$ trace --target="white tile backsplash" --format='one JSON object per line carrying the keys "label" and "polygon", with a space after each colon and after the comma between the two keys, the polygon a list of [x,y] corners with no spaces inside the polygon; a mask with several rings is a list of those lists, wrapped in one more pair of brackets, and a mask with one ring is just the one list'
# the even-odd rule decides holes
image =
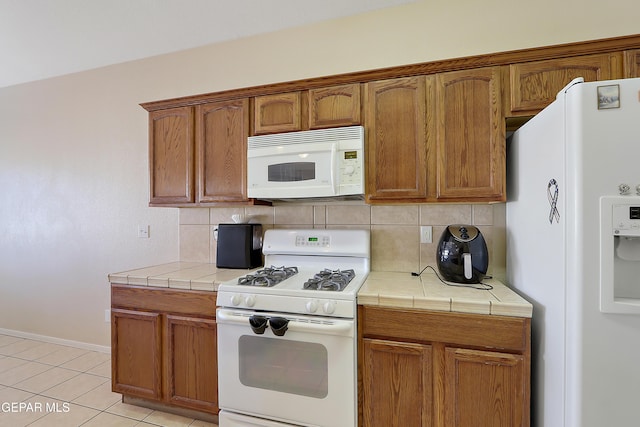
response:
{"label": "white tile backsplash", "polygon": [[[216,242],[212,236],[216,224],[232,222],[232,215],[241,214],[250,218],[250,222],[261,223],[264,229],[275,228],[365,228],[372,231],[372,270],[409,272],[420,270],[428,265],[435,266],[435,254],[439,238],[447,225],[458,223],[477,225],[487,240],[489,252],[489,273],[500,279],[499,272],[505,271],[506,247],[504,204],[412,204],[385,206],[351,202],[344,203],[306,204],[289,203],[272,206],[261,206],[218,208],[180,208],[180,261],[216,262]],[[419,225],[433,225],[433,243],[421,244],[419,238]]]}

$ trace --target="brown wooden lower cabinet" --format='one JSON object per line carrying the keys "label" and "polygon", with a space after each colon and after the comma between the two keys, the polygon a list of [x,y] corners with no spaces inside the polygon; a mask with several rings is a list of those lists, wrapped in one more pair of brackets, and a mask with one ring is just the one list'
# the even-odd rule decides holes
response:
{"label": "brown wooden lower cabinet", "polygon": [[522,318],[400,309],[366,306],[359,306],[359,341],[360,425],[368,427],[380,426],[453,427],[528,427],[530,423],[530,319]]}
{"label": "brown wooden lower cabinet", "polygon": [[210,414],[218,414],[217,377],[217,337],[215,317],[216,292],[205,292],[131,286],[113,284],[112,289],[112,307],[111,311],[112,327],[112,390],[127,396],[144,399],[166,405],[198,411]]}

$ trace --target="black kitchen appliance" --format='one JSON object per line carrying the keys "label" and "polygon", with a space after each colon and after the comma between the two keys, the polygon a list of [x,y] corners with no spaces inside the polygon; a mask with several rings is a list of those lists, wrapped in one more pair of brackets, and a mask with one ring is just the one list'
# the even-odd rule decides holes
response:
{"label": "black kitchen appliance", "polygon": [[488,266],[488,252],[486,243],[479,229],[473,225],[454,224],[446,227],[440,238],[437,250],[437,267],[444,281],[469,284],[480,283],[486,274]]}
{"label": "black kitchen appliance", "polygon": [[217,237],[216,266],[219,268],[234,268],[241,269],[254,268],[262,265],[262,224],[236,223],[234,224],[218,224]]}

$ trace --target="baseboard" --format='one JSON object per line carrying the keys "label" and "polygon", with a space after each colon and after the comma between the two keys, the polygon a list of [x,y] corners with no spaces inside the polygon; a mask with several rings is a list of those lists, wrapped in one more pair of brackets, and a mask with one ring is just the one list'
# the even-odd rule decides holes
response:
{"label": "baseboard", "polygon": [[110,346],[106,346],[76,341],[53,337],[31,333],[0,328],[0,334],[2,334],[22,338],[35,340],[49,343],[63,345],[82,349],[104,353],[111,353],[111,349]]}

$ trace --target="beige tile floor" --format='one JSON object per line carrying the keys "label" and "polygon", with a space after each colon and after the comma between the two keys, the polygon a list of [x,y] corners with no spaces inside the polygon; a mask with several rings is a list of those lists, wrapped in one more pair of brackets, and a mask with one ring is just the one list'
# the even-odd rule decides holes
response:
{"label": "beige tile floor", "polygon": [[212,427],[216,424],[122,403],[120,394],[111,392],[111,363],[109,354],[0,334],[0,427],[40,426],[45,427],[74,427],[79,426],[94,427],[173,426]]}

